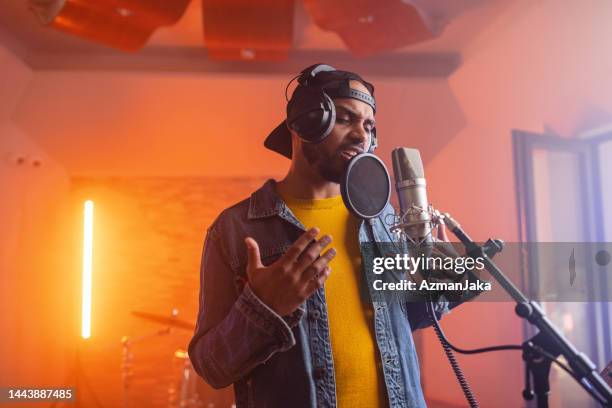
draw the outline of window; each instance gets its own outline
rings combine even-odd
[[[591,243],[612,242],[612,128],[606,132],[597,132],[585,138],[566,139],[555,135],[547,135],[518,131],[513,131],[513,140],[520,241],[527,243],[551,243],[556,242]],[[559,301],[543,303],[547,315],[553,322],[578,349],[586,354],[601,370],[612,358],[611,320],[612,309],[609,301],[579,302],[564,301],[561,297]],[[588,395],[567,375],[553,365],[551,373],[551,405],[560,407],[595,406]],[[544,293],[548,288],[540,271],[544,260],[529,246],[522,266],[523,290],[528,293]],[[602,273],[598,271],[587,271],[586,279],[590,281],[589,290],[594,291],[592,298],[610,300],[612,296],[610,288],[612,273]],[[525,323],[525,340],[535,334],[532,326]],[[608,271],[612,270],[612,265],[607,265]]]

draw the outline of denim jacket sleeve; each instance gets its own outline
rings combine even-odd
[[[240,290],[235,283],[236,274],[230,267],[223,248],[223,241],[217,226],[213,223],[206,236],[201,263],[199,309],[195,333],[189,345],[189,356],[196,372],[215,388],[221,388],[248,376],[252,369],[268,360],[275,353],[287,350],[296,343],[291,327],[299,320],[301,309],[289,317],[283,318],[267,306],[253,293],[248,283]]]

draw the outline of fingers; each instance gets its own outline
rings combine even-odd
[[[322,238],[317,241],[312,242],[301,254],[298,259],[295,265],[295,269],[298,273],[302,273],[314,263],[318,260],[320,255],[324,248],[332,242],[332,238],[328,235],[324,235]]]
[[[250,270],[259,268],[263,267],[260,254],[259,247],[256,241],[250,237],[245,238],[245,243],[247,247],[247,254],[248,258],[247,267],[247,271]]]
[[[319,232],[319,228],[311,228],[300,236],[289,249],[283,258],[283,262],[290,265],[297,262],[298,258],[311,242],[315,239]]]
[[[450,241],[447,234],[446,228],[444,223],[440,223],[437,230],[438,239],[445,242],[449,242]]]
[[[310,297],[317,289],[324,287],[325,282],[331,274],[331,267],[327,264],[320,273],[314,276],[306,282],[306,298]]]
[[[329,262],[334,258],[336,254],[336,249],[331,248],[322,255],[308,267],[305,270],[302,275],[302,281],[305,282],[313,281],[318,281],[321,276],[324,272],[326,268],[329,268]]]
[[[318,289],[323,287],[325,282],[328,278],[331,272],[331,267],[328,265],[324,270],[322,274],[319,274],[319,276],[317,280],[316,281]]]

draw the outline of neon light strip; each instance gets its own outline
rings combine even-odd
[[[84,202],[84,227],[83,250],[82,288],[82,321],[81,334],[82,338],[87,339],[91,337],[91,314],[92,292],[92,267],[93,245],[93,217],[94,203],[90,199]]]

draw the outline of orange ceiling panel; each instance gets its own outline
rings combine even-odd
[[[210,57],[214,59],[229,60],[251,59],[256,60],[281,60],[286,58],[293,41],[293,26],[294,0],[202,0],[204,25],[204,40]]]
[[[161,26],[174,24],[183,14],[190,0],[104,0],[98,1],[74,0],[30,0],[30,6],[42,22],[62,31],[126,51],[135,51],[141,48],[156,29]]]
[[[323,29],[336,32],[343,40],[352,53],[358,56],[364,56],[395,49],[411,44],[423,41],[434,37],[434,33],[429,28],[418,9],[411,5],[401,1],[394,0],[304,0],[306,8],[316,24]]]

